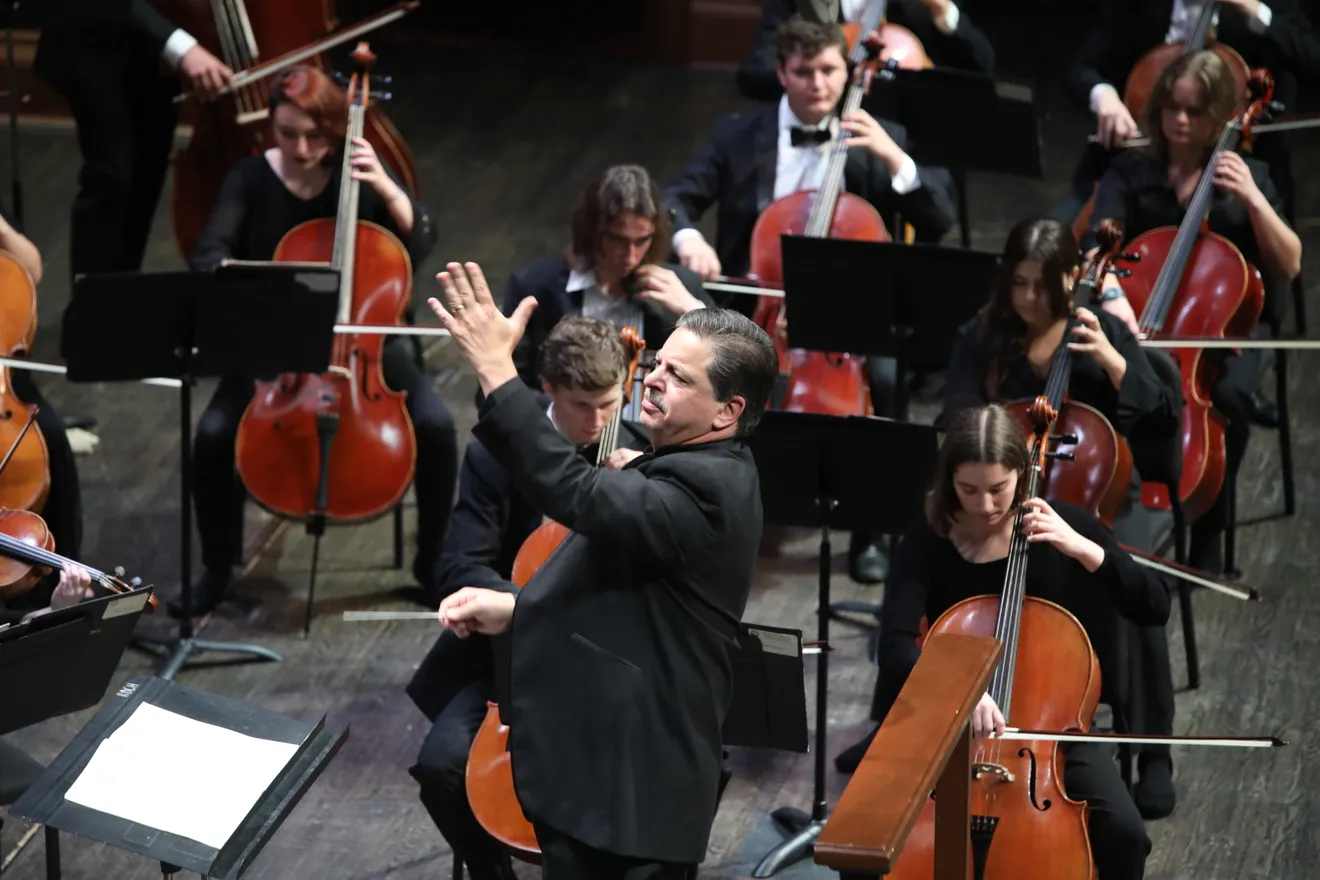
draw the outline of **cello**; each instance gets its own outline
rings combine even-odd
[[[834,142],[819,189],[796,191],[774,201],[760,214],[752,232],[749,273],[759,284],[782,288],[783,274],[780,236],[797,234],[820,238],[837,238],[881,242],[893,240],[882,218],[869,202],[842,189],[849,144],[845,137],[837,137]],[[847,353],[835,354],[787,348],[777,329],[785,313],[781,299],[762,296],[751,318],[771,335],[779,358],[781,375],[789,376],[782,407],[786,411],[841,415],[868,415],[871,411],[869,390],[862,366],[864,359]],[[854,65],[853,80],[845,95],[841,116],[858,111],[875,72],[876,61],[867,61],[870,51],[865,41],[857,41],[848,61]],[[884,12],[884,0],[872,0],[857,26],[864,35],[876,29]]]
[[[1218,55],[1226,64],[1232,73],[1240,103],[1244,106],[1248,99],[1250,71],[1246,62],[1239,53],[1230,46],[1212,41],[1211,32],[1217,5],[1216,0],[1210,0],[1204,4],[1188,40],[1161,44],[1150,49],[1141,57],[1128,74],[1123,94],[1123,102],[1133,118],[1139,120],[1146,115],[1150,93],[1164,70],[1183,55],[1208,49]],[[1098,187],[1098,183],[1093,186],[1092,195],[1083,206],[1074,221],[1074,233],[1080,242],[1088,229]]]
[[[856,51],[859,39],[870,38],[873,33],[881,48],[877,59],[900,69],[919,70],[933,67],[933,63],[926,53],[924,46],[911,30],[884,20],[886,0],[880,0],[878,18],[880,23],[869,31],[863,29],[863,23],[869,19],[864,13],[862,21],[846,23],[840,26],[847,41],[850,53]]]
[[[270,58],[303,49],[299,59],[327,71],[328,65],[322,54],[305,50],[342,41],[326,38],[338,25],[332,0],[259,0],[249,6],[242,0],[150,0],[163,16],[196,38],[201,45],[227,65],[237,76],[256,67],[263,54]],[[186,148],[174,157],[172,207],[175,238],[183,255],[189,255],[214,206],[226,175],[237,162],[265,148],[267,99],[263,86],[245,81],[213,102],[192,102],[193,134]],[[374,106],[368,108],[363,135],[406,190],[416,195],[418,184],[414,158],[409,146],[387,116]],[[349,30],[358,34],[390,22],[419,5],[410,1],[386,10]]]
[[[486,716],[470,747],[465,779],[467,794],[474,816],[486,831],[521,860],[539,865],[541,855],[533,827],[523,812],[514,788],[507,742],[509,727],[501,722],[497,703],[488,702]],[[547,520],[523,541],[512,567],[511,581],[520,588],[525,586],[549,557],[571,533],[563,524]],[[628,402],[645,342],[633,326],[622,328],[621,336],[633,352],[621,389],[620,401],[610,422],[602,433],[596,463],[601,467],[617,447],[624,407]]]
[[[1083,508],[1111,527],[1125,500],[1133,475],[1132,453],[1126,440],[1099,411],[1088,405],[1066,399],[1074,355],[1068,346],[1076,323],[1076,302],[1089,303],[1119,250],[1122,234],[1116,222],[1109,220],[1097,232],[1099,249],[1070,294],[1063,336],[1052,358],[1044,392],[1034,399],[1013,401],[1003,405],[1027,432],[1042,424],[1054,425],[1053,431],[1071,451],[1065,452],[1056,449],[1046,454],[1051,461],[1042,469],[1040,495],[1049,499],[1057,498]]]
[[[1212,170],[1221,153],[1234,149],[1272,102],[1273,84],[1267,71],[1253,71],[1251,82],[1253,101],[1241,115],[1227,124],[1206,165],[1179,226],[1157,228],[1137,236],[1124,248],[1137,259],[1122,287],[1138,315],[1141,339],[1156,339],[1165,334],[1183,337],[1246,337],[1255,326],[1263,309],[1264,285],[1260,271],[1246,262],[1238,249],[1226,238],[1208,230],[1208,216],[1214,189]],[[1227,468],[1223,417],[1213,409],[1210,393],[1215,377],[1215,365],[1202,348],[1169,349],[1181,372],[1184,401],[1183,428],[1184,465],[1179,493],[1188,521],[1194,521],[1209,511],[1223,487]]]
[[[0,509],[41,513],[50,491],[49,454],[45,439],[35,420],[37,408],[20,400],[13,391],[9,365],[0,365],[0,504]],[[0,251],[0,329],[0,353],[9,358],[30,352],[37,329],[36,286],[30,273],[8,252]]]
[[[416,441],[410,417],[404,405],[405,394],[386,387],[380,365],[385,336],[380,333],[336,333],[329,371],[320,375],[290,374],[256,384],[255,393],[239,423],[234,460],[245,487],[257,502],[276,515],[292,519],[322,517],[341,523],[369,520],[391,509],[411,485],[415,469]],[[381,226],[358,219],[360,181],[352,178],[352,141],[363,134],[370,96],[369,68],[375,60],[366,43],[360,43],[352,55],[358,66],[348,88],[349,115],[343,150],[337,217],[311,220],[294,227],[278,242],[274,262],[328,263],[340,271],[338,323],[387,327],[399,323],[411,298],[412,262],[400,239]]]
[[[1003,713],[1005,725],[1057,734],[1074,731],[1086,733],[1100,698],[1100,663],[1084,628],[1073,614],[1053,602],[1025,595],[1029,543],[1021,528],[1025,507],[1019,506],[1015,515],[1002,594],[968,597],[944,611],[928,632],[995,637],[1003,644],[1003,656],[993,675],[989,694]],[[970,801],[972,854],[977,880],[1093,880],[1095,875],[1085,803],[1069,799],[1062,787],[1063,755],[1057,740],[986,738],[973,739]],[[929,880],[934,876],[935,826],[934,800],[927,800],[889,876],[899,880]],[[1038,497],[1054,434],[1048,406],[1034,410],[1030,464],[1022,478],[1027,481],[1026,499]],[[1017,670],[1026,673],[1019,688]]]

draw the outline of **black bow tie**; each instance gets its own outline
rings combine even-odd
[[[827,144],[834,138],[829,128],[812,128],[808,129],[795,126],[790,129],[791,143],[793,147],[799,147],[805,144]]]

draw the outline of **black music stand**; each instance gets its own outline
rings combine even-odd
[[[216,880],[235,880],[247,869],[348,737],[349,729],[333,730],[327,727],[324,717],[313,725],[149,675],[130,678],[100,709],[10,809],[11,813],[27,820],[85,837],[158,861],[166,877],[185,869]],[[238,828],[221,848],[65,800],[65,795],[87,766],[99,746],[144,703],[202,722],[259,738],[298,745],[298,750],[245,816]],[[225,755],[214,755],[211,760],[225,761]],[[242,773],[245,768],[236,765],[232,772]]]
[[[884,243],[787,235],[781,237],[785,310],[790,347],[825,352],[849,352],[865,356],[892,357],[898,361],[895,414],[905,419],[908,404],[905,377],[906,369],[938,370],[948,366],[958,328],[977,313],[988,299],[998,265],[996,253],[923,244]]]
[[[768,877],[808,854],[826,819],[828,804],[825,790],[831,559],[830,530],[902,533],[919,520],[938,446],[934,427],[873,417],[839,416],[769,411],[748,441],[757,462],[766,524],[820,528],[818,639],[822,650],[817,663],[814,801],[811,816],[793,807],[775,810],[773,817],[792,835],[762,859],[751,876]]]
[[[181,611],[178,638],[141,634],[134,640],[167,648],[159,674],[170,680],[192,654],[204,652],[238,654],[282,663],[282,656],[268,648],[244,643],[200,640],[193,635],[191,598],[192,520],[192,385],[197,378],[227,376],[271,377],[283,372],[321,372],[327,367],[331,353],[339,277],[338,270],[273,265],[269,272],[240,274],[181,272],[151,273],[112,273],[77,276],[62,328],[61,352],[68,365],[68,379],[74,382],[126,381],[165,377],[180,380],[181,494]]]
[[[996,79],[978,72],[940,67],[921,70],[887,70],[881,83],[872,89],[862,105],[873,115],[900,121],[907,130],[909,140],[905,150],[918,164],[947,167],[961,171],[979,171],[1035,178],[1042,178],[1041,139],[1033,91],[1029,86]]]
[[[0,681],[4,682],[5,697],[0,702],[0,735],[52,718],[76,712],[96,704],[103,698],[153,588],[144,586],[127,593],[104,596],[38,616],[0,631]]]

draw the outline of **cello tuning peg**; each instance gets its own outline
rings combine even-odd
[[[1131,276],[1133,270],[1124,268],[1119,268],[1112,270],[1115,275],[1120,278],[1125,278]]]
[[[1057,443],[1066,443],[1072,445],[1078,444],[1078,438],[1076,434],[1069,433],[1067,434],[1050,434],[1050,440]]]
[[[371,94],[371,100],[375,102],[390,101],[393,96],[391,92],[373,92]]]
[[[116,577],[123,578],[126,572],[125,568],[122,566],[115,566],[113,570]]]
[[[1271,101],[1267,109],[1269,113],[1278,114],[1285,112],[1285,106],[1282,102],[1276,101]]]
[[[345,86],[350,82],[350,77],[342,72],[337,70],[332,72],[331,76],[334,81],[338,84]]]
[[[135,589],[141,587],[143,583],[141,577],[135,576],[128,581],[129,585]]]
[[[1058,452],[1048,452],[1045,454],[1046,458],[1068,461],[1074,461],[1076,456],[1072,453]]]
[[[392,75],[372,75],[372,81],[387,85],[391,85],[393,81]]]
[[[1120,255],[1119,259],[1128,262],[1140,262],[1141,256],[1139,253],[1124,253]]]

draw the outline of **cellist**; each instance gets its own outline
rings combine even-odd
[[[490,641],[483,635],[461,640],[448,630],[440,635],[406,689],[414,702],[433,723],[410,774],[420,783],[419,798],[472,880],[513,880],[508,852],[477,823],[466,793],[464,774],[472,744],[487,711],[487,701],[495,700]],[[508,472],[475,436],[465,450],[460,474],[459,493],[441,555],[438,577],[441,598],[465,587],[486,587],[509,582],[518,550],[544,517],[527,496],[514,489]],[[631,356],[616,326],[606,320],[570,315],[559,321],[540,345],[538,369],[545,415],[588,461],[595,462],[602,433],[620,405],[620,388]],[[621,421],[617,447],[603,465],[617,471],[649,446],[649,432],[638,422]]]
[[[926,504],[926,518],[901,539],[884,596],[879,647],[880,681],[876,715],[884,718],[918,659],[919,622],[923,616],[932,621],[958,601],[977,595],[998,595],[1002,590],[1015,517],[1020,507],[1027,508],[1022,525],[1029,544],[1025,594],[1063,605],[1088,629],[1097,601],[1141,626],[1164,626],[1171,612],[1168,589],[1156,575],[1135,563],[1098,519],[1075,506],[1036,499],[1023,500],[1031,458],[1024,433],[1012,415],[1000,407],[993,405],[964,409],[952,420],[944,437]],[[1067,797],[1089,804],[1088,831],[1097,880],[1138,880],[1152,843],[1108,748],[1098,743],[1077,743],[1067,746],[1063,778]],[[1005,721],[1001,710],[987,692],[973,712],[973,736],[1004,732]],[[1020,852],[1015,857],[1030,861],[1031,852]]]
[[[597,174],[579,193],[571,213],[568,244],[561,252],[514,270],[503,291],[503,311],[509,315],[525,297],[534,297],[539,304],[513,357],[521,378],[534,389],[542,387],[538,370],[541,346],[561,319],[572,314],[608,320],[619,329],[632,325],[653,350],[662,347],[681,315],[714,304],[692,271],[663,262],[669,250],[670,218],[664,210],[659,189],[647,169],[636,165],[614,165]]]
[[[228,174],[216,204],[189,260],[193,270],[208,271],[227,259],[270,260],[284,234],[306,220],[335,217],[339,195],[338,171],[348,112],[345,93],[317,68],[299,65],[278,75],[271,85],[270,104],[274,146],[237,164]],[[194,616],[212,608],[232,585],[241,550],[243,492],[234,469],[234,445],[239,422],[253,393],[253,380],[223,377],[198,424],[195,441],[195,503],[205,571],[192,592]],[[418,517],[418,548],[412,572],[428,598],[433,600],[435,569],[450,510],[457,473],[457,439],[452,414],[421,371],[416,345],[402,336],[388,337],[382,361],[385,381],[393,389],[403,391],[417,441],[415,485]],[[419,266],[436,242],[430,214],[393,180],[364,138],[354,146],[353,176],[362,182],[360,216],[395,233],[405,243],[414,268]]]
[[[837,24],[814,24],[795,17],[780,26],[777,36],[777,75],[785,91],[778,104],[727,116],[715,122],[710,139],[690,164],[664,188],[665,203],[675,214],[673,246],[682,264],[709,280],[721,274],[740,276],[748,271],[752,232],[761,211],[774,200],[799,190],[819,187],[832,140],[847,135],[851,147],[842,187],[872,203],[885,219],[899,212],[920,241],[937,242],[954,224],[954,210],[946,192],[926,186],[918,167],[902,148],[906,136],[902,127],[876,120],[863,110],[843,121],[832,116],[847,85],[846,42]],[[872,405],[876,415],[892,416],[897,367],[893,359],[867,358]],[[867,584],[883,580],[886,563],[881,549],[866,536],[856,536],[850,550],[852,578]],[[716,202],[718,223],[714,248],[694,226]],[[753,304],[738,303],[734,306],[749,313]]]
[[[1055,351],[1065,341],[1075,353],[1068,390],[1070,400],[1094,407],[1132,445],[1154,446],[1150,457],[1181,453],[1181,389],[1162,380],[1123,320],[1100,309],[1076,304],[1078,322],[1072,340],[1064,340],[1068,300],[1080,273],[1078,246],[1068,225],[1053,219],[1029,219],[1019,222],[1008,234],[1000,258],[1000,272],[988,301],[979,314],[959,329],[945,382],[943,408],[935,425],[947,428],[964,410],[1042,395]],[[1141,705],[1123,708],[1134,730],[1159,736],[1173,733],[1174,697],[1167,636],[1163,626],[1141,629],[1129,643],[1133,674],[1143,680]],[[1136,787],[1136,800],[1146,818],[1169,815],[1175,800],[1167,746],[1142,746],[1138,762],[1140,778]],[[1156,535],[1148,513],[1141,505],[1141,475],[1135,474],[1124,505],[1112,525],[1117,542],[1153,553]],[[839,755],[838,764],[855,763],[848,755]],[[1150,459],[1133,452],[1138,463]]]
[[[1204,173],[1213,173],[1216,187],[1208,218],[1210,231],[1223,235],[1266,280],[1265,312],[1269,313],[1282,285],[1300,273],[1302,242],[1282,216],[1282,201],[1264,162],[1232,152],[1222,153],[1215,168],[1207,169],[1206,162],[1235,107],[1234,81],[1226,63],[1211,51],[1187,54],[1164,71],[1152,91],[1143,128],[1151,139],[1150,147],[1124,151],[1114,159],[1100,181],[1090,227],[1095,230],[1106,217],[1118,221],[1127,240],[1155,228],[1178,225],[1183,219],[1184,208]],[[1234,481],[1248,441],[1261,370],[1259,349],[1225,357],[1210,396],[1216,409],[1230,420],[1226,430],[1227,481]],[[1226,523],[1226,495],[1222,493],[1209,512],[1192,524],[1188,560],[1192,567],[1217,574],[1223,570],[1222,539]],[[1121,281],[1111,274],[1105,283],[1104,306],[1136,327],[1136,319],[1123,294]]]
[[[952,0],[891,0],[886,7],[886,21],[910,30],[920,41],[933,65],[970,70],[989,74],[993,72],[995,59],[993,46],[962,8]],[[744,96],[755,100],[774,101],[784,92],[776,75],[777,62],[775,40],[778,27],[796,13],[805,20],[818,23],[847,23],[859,21],[869,0],[763,0],[761,20],[746,57],[737,73],[737,86]]]

